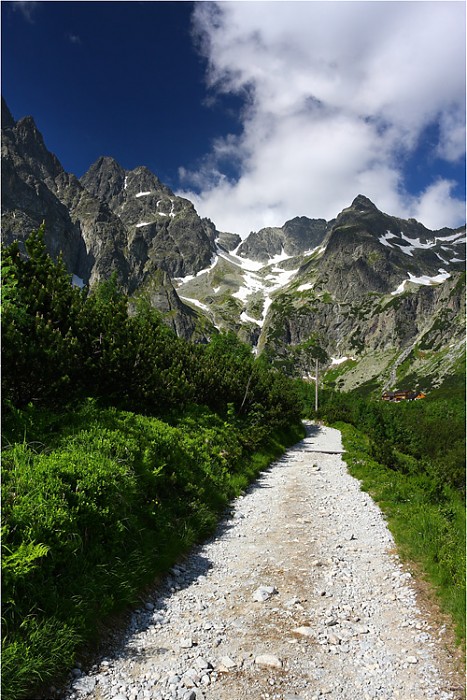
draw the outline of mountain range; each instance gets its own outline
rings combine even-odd
[[[100,157],[80,180],[66,171],[48,149],[31,116],[15,121],[2,99],[2,242],[22,241],[45,220],[47,248],[54,258],[61,252],[74,284],[93,286],[115,274],[122,288],[132,297],[145,295],[178,335],[202,343],[219,330],[232,330],[257,352],[291,373],[314,376],[315,358],[319,356],[326,384],[345,390],[356,388],[370,392],[411,384],[427,390],[461,368],[465,354],[465,227],[432,231],[413,219],[405,220],[381,212],[367,197],[360,195],[331,221],[298,216],[280,226],[253,231],[244,241],[234,232],[220,232],[211,220],[199,216],[190,201],[177,195],[144,166],[125,171],[112,157]]]

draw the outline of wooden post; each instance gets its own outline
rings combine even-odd
[[[318,410],[318,359],[316,359],[315,384],[315,412],[319,411]]]

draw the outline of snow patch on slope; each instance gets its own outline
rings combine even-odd
[[[385,234],[379,237],[379,242],[386,247],[392,248],[396,248],[407,255],[412,256],[415,250],[421,250],[432,249],[440,243],[448,243],[455,245],[465,243],[465,232],[461,232],[445,237],[436,237],[423,243],[420,238],[411,238],[401,232],[397,235],[388,230]],[[451,252],[452,248],[445,246],[441,248],[447,252]],[[402,241],[407,244],[403,246]]]
[[[345,357],[337,358],[331,357],[331,366],[336,366],[341,364],[349,360],[354,360],[357,358],[344,356]]]
[[[393,248],[393,246],[389,241],[390,238],[396,238],[397,240],[397,236],[393,233],[387,229],[386,234],[385,234],[378,239],[380,243],[386,246],[386,247]]]
[[[262,326],[261,322],[257,319],[250,317],[246,312],[242,312],[240,316],[240,320],[244,322],[248,322],[253,323],[259,326]]]
[[[266,265],[276,264],[280,262],[282,262],[289,259],[294,256],[291,256],[285,253],[283,246],[282,249],[281,253],[277,255],[270,259]]]
[[[449,242],[461,243],[465,243],[466,241],[465,233],[466,232],[462,231],[457,233],[450,236],[444,237],[436,237],[435,239],[436,241]]]
[[[266,266],[265,264],[237,256],[234,252],[227,253],[218,249],[218,255],[223,258],[229,262],[234,264],[240,267],[245,270],[250,271],[257,271]]]
[[[253,274],[249,272],[245,272],[243,278],[244,279],[243,284],[232,296],[241,300],[241,301],[245,301],[252,293],[264,290],[265,285],[263,280],[257,275]]]
[[[214,254],[211,258],[210,264],[208,267],[201,270],[195,274],[190,274],[183,277],[174,277],[172,281],[176,283],[177,288],[182,285],[189,282],[194,279],[202,276],[209,273],[214,268],[217,263],[218,259],[218,255]],[[219,286],[217,292],[220,288]]]
[[[180,295],[180,299],[181,299],[188,302],[192,304],[206,312],[209,312],[209,307],[198,300],[193,298],[187,297]]]
[[[429,277],[431,276],[424,275],[417,277],[408,272],[409,279],[404,280],[398,287],[395,291],[391,292],[391,295],[395,296],[404,292],[407,285],[410,283],[421,285],[432,286],[437,285],[442,283],[452,276],[447,272],[443,269],[439,269],[439,274],[435,276]]]

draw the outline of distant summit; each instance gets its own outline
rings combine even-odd
[[[373,202],[369,199],[363,195],[359,194],[353,201],[350,208],[357,210],[361,213],[366,211],[371,212],[377,209]]]

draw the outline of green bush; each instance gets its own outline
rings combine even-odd
[[[197,405],[172,420],[172,425],[160,420],[111,408],[101,409],[91,400],[70,415],[58,416],[37,408],[17,413],[15,422],[42,426],[43,434],[35,433],[35,441],[10,443],[4,450],[2,464],[3,486],[2,532],[3,560],[3,688],[6,698],[30,697],[32,684],[46,681],[67,668],[82,640],[92,640],[98,622],[112,612],[135,602],[142,587],[175,561],[179,554],[214,530],[218,517],[228,502],[289,443],[303,436],[294,430],[280,442],[272,438],[259,447],[247,437],[256,430],[236,416],[231,422]]]
[[[425,400],[395,404],[365,399],[353,393],[341,393],[328,390],[323,392],[318,416],[330,423],[341,421],[355,426],[369,437],[372,457],[378,462],[397,471],[406,471],[411,458],[410,470],[426,474],[442,488],[443,485],[451,486],[465,498],[465,383],[459,376],[456,388],[451,388],[449,398],[434,393]]]

